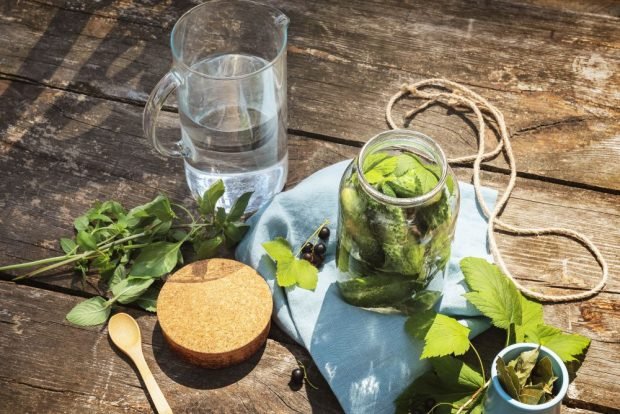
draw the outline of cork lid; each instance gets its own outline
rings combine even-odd
[[[169,278],[159,294],[157,306],[157,316],[164,335],[171,348],[190,362],[210,368],[220,368],[242,362],[256,352],[265,342],[269,331],[272,308],[272,299],[268,285],[252,268],[234,260],[224,259],[211,259],[192,263],[180,269]]]

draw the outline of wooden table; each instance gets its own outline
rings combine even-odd
[[[503,217],[513,224],[566,226],[583,232],[594,240],[608,260],[612,279],[605,292],[588,301],[544,306],[547,322],[592,338],[592,344],[565,401],[565,413],[620,412],[620,258],[620,4],[615,0],[426,1],[341,1],[272,1],[291,17],[288,53],[290,165],[289,187],[320,168],[355,155],[365,140],[386,127],[382,108],[403,81],[442,76],[469,85],[504,111],[512,136],[519,174],[517,187]],[[4,0],[0,8],[0,263],[6,264],[59,254],[58,239],[72,233],[72,219],[87,209],[94,200],[114,198],[129,206],[147,201],[160,191],[180,202],[191,203],[179,161],[159,157],[142,136],[141,115],[146,96],[170,65],[169,34],[176,19],[194,4],[188,1],[68,0]],[[96,293],[92,286],[81,287],[68,271],[17,284],[5,273],[0,282],[0,413],[54,412],[77,413],[149,412],[153,409],[133,368],[111,345],[105,328],[82,328],[70,325],[63,317],[75,303]],[[175,412],[338,412],[341,408],[314,366],[309,373],[320,389],[291,390],[287,383],[297,357],[310,366],[308,354],[275,328],[262,353],[239,367],[218,371],[204,371],[181,362],[167,350],[153,315],[131,308],[142,329],[146,358]],[[577,243],[554,237],[524,238],[498,234],[509,267],[529,286],[555,293],[580,290],[592,285],[600,273],[594,261]],[[472,125],[444,107],[433,107],[409,125],[437,139],[451,157],[475,152],[475,136]],[[487,186],[502,188],[507,181],[507,166],[501,157],[484,166],[483,180]],[[172,131],[177,118],[172,105],[161,121]],[[472,169],[457,165],[458,177],[468,181]],[[405,102],[398,106],[399,117],[412,104]],[[478,344],[497,334],[490,332],[477,339]]]

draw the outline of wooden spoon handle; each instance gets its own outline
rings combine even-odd
[[[153,402],[156,408],[158,414],[173,414],[173,413],[167,401],[150,370],[142,354],[134,355],[134,361],[141,375]]]

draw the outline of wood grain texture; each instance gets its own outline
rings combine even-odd
[[[67,413],[150,413],[153,409],[131,363],[110,341],[105,328],[84,328],[73,326],[64,320],[65,312],[78,302],[79,298],[0,281],[0,347],[4,356],[0,361],[0,413],[62,412]],[[281,344],[272,340],[255,356],[241,365],[224,370],[208,370],[187,364],[170,351],[165,343],[155,317],[139,311],[129,311],[137,320],[142,332],[142,343],[146,361],[175,413],[301,413],[314,412],[327,413],[340,412],[339,406],[325,382],[299,346]],[[320,390],[306,388],[296,391],[289,389],[290,372],[297,367],[296,358],[301,359],[309,369],[309,374]]]
[[[289,56],[290,128],[347,141],[363,142],[386,127],[382,112],[389,96],[405,81],[440,76],[468,84],[498,105],[505,114],[512,133],[519,171],[526,174],[620,191],[620,171],[614,167],[620,157],[619,89],[620,85],[620,21],[617,17],[505,2],[464,2],[443,0],[439,2],[361,1],[342,4],[336,2],[270,1],[291,16]],[[141,105],[158,79],[170,66],[168,36],[175,19],[193,4],[186,2],[148,4],[109,0],[100,2],[47,0],[7,3],[4,20],[0,20],[1,72],[8,76]],[[461,115],[439,107],[426,112],[409,125],[437,139],[451,156],[474,152],[475,136]],[[397,110],[402,115],[413,103],[405,101]],[[590,160],[599,162],[594,170]]]
[[[580,414],[620,412],[618,373],[620,369],[620,200],[620,140],[620,29],[617,2],[596,0],[586,2],[546,0],[459,1],[365,0],[347,2],[270,0],[291,16],[289,55],[290,159],[289,188],[319,168],[354,156],[363,142],[386,127],[382,111],[389,96],[404,82],[438,75],[465,83],[492,100],[506,114],[521,176],[504,217],[507,222],[524,225],[558,225],[580,230],[592,238],[609,261],[612,280],[605,293],[585,302],[544,306],[547,322],[594,339],[577,379],[571,384],[563,413]],[[9,0],[0,5],[0,194],[0,264],[45,257],[59,253],[56,239],[71,232],[72,220],[97,199],[114,198],[130,206],[145,202],[161,191],[180,203],[192,203],[184,181],[181,161],[159,157],[141,136],[141,110],[148,93],[170,64],[168,37],[175,20],[198,1],[60,0]],[[80,295],[98,293],[99,285],[82,285],[66,271],[31,282],[37,289],[0,281],[0,351],[11,358],[0,358],[0,412],[150,412],[152,408],[131,366],[112,349],[104,330],[68,326],[63,317]],[[321,390],[290,391],[286,383],[297,357],[309,366],[309,356],[274,326],[262,354],[237,368],[209,375],[176,359],[167,349],[153,316],[133,310],[143,330],[147,359],[176,412],[339,412],[339,405],[314,367],[310,374]],[[594,261],[577,243],[554,237],[527,238],[497,235],[509,268],[529,286],[552,294],[593,286],[599,271]],[[436,138],[452,157],[475,151],[474,131],[466,115],[438,106],[424,112],[409,125]],[[499,157],[483,175],[485,185],[501,189],[507,182],[503,160]],[[167,137],[178,136],[176,114],[165,113],[160,122]],[[404,99],[397,107],[399,117],[415,103]],[[458,178],[467,181],[472,170],[457,167]]]
[[[0,168],[9,178],[0,182],[2,215],[0,219],[0,255],[11,262],[44,257],[58,253],[55,239],[71,233],[72,219],[88,208],[92,200],[114,198],[130,206],[143,202],[162,191],[179,201],[190,203],[180,163],[158,157],[139,133],[140,108],[131,105],[20,83],[12,88],[18,96],[38,95],[36,104],[23,109],[29,114],[15,122],[1,142]],[[620,214],[616,195],[526,179],[519,179],[512,199],[504,214],[508,222],[526,225],[560,225],[582,231],[593,239],[608,259],[612,276],[620,274]],[[572,402],[583,408],[595,403],[597,407],[619,409],[618,404],[611,396],[619,392],[614,376],[618,369],[620,309],[618,305],[620,281],[614,278],[605,294],[585,302],[545,306],[545,312],[548,322],[596,340],[581,372],[569,393]],[[547,292],[562,292],[567,282],[582,289],[594,283],[598,269],[592,258],[576,243],[553,237],[523,238],[500,234],[498,239],[508,265],[518,277],[531,286]],[[295,136],[290,136],[290,172],[288,185],[292,186],[316,170],[354,156],[358,148]],[[38,287],[79,289],[81,285],[72,285],[71,276],[66,271],[55,276],[40,278]],[[485,172],[482,179],[485,185],[501,189],[508,179],[504,174]],[[472,171],[466,168],[456,168],[459,179],[467,181]],[[175,114],[166,114],[162,120],[165,127],[175,121]],[[80,111],[85,107],[91,107],[86,116]],[[10,109],[12,101],[2,100]],[[605,361],[603,355],[613,356]],[[90,293],[96,290],[87,286]]]

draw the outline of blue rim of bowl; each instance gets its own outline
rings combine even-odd
[[[533,343],[516,343],[505,348],[494,358],[491,369],[491,376],[493,385],[500,396],[509,404],[522,409],[534,412],[543,410],[554,407],[562,401],[568,391],[569,381],[569,376],[566,366],[559,356],[547,347]],[[516,349],[530,350],[539,347],[540,346],[541,352],[546,354],[557,362],[560,368],[562,384],[556,396],[543,404],[526,404],[512,398],[504,389],[497,374],[496,362],[499,357],[503,357],[508,353]]]

